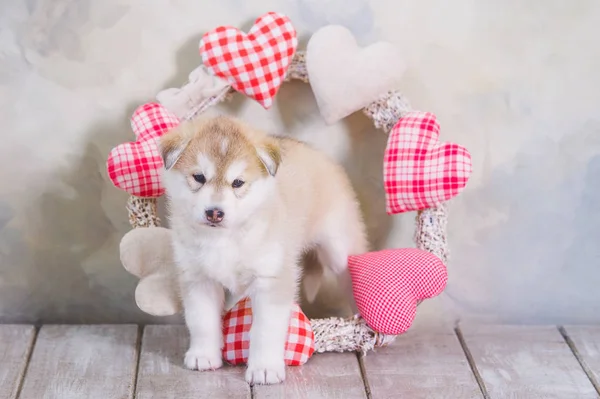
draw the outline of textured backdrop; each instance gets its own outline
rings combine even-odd
[[[452,255],[449,286],[443,296],[424,305],[419,321],[452,320],[459,317],[521,322],[600,322],[600,76],[600,1],[439,0],[264,0],[250,1],[34,0],[15,2],[0,0],[0,112],[4,142],[0,148],[0,321],[126,322],[148,320],[133,304],[134,279],[121,268],[118,257],[118,242],[128,228],[125,208],[126,195],[110,185],[103,167],[110,148],[133,137],[127,119],[136,106],[151,99],[162,88],[181,85],[200,60],[196,47],[203,32],[224,23],[247,28],[258,14],[272,10],[289,14],[300,34],[302,48],[310,34],[323,25],[336,22],[351,29],[363,45],[382,38],[398,45],[410,65],[404,79],[404,90],[414,107],[435,112],[442,125],[442,138],[466,145],[474,156],[474,174],[466,192],[451,203],[450,236]],[[334,126],[325,127],[308,86],[292,83],[283,88],[270,112],[242,97],[213,111],[234,113],[268,130],[286,133],[313,143],[345,163],[365,205],[372,240],[377,247],[411,245],[414,214],[386,217],[381,186],[381,159],[386,139],[359,113]]]

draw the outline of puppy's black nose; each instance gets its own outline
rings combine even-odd
[[[207,221],[211,223],[220,223],[223,219],[225,214],[224,213],[221,209],[217,208],[213,208],[205,211]]]

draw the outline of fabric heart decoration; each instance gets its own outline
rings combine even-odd
[[[247,362],[250,342],[249,338],[252,321],[252,315],[251,302],[249,298],[244,298],[237,303],[233,308],[226,313],[223,324],[224,341],[223,358],[229,363],[235,365],[242,364]],[[289,366],[296,366],[301,365],[307,362],[314,352],[314,335],[309,320],[297,304],[294,304],[290,320],[285,352],[285,363]]]
[[[391,249],[368,253],[349,257],[349,270],[351,276],[354,296],[359,313],[373,330],[384,334],[397,335],[404,333],[411,326],[415,316],[417,305],[421,300],[439,295],[445,288],[447,280],[447,270],[442,261],[434,255],[428,252],[413,248]]]
[[[180,119],[188,119],[196,113],[207,102],[220,96],[229,91],[230,87],[228,83],[222,79],[208,73],[205,66],[201,65],[192,71],[189,75],[187,84],[180,88],[170,88],[163,90],[156,95],[157,100]]]
[[[158,138],[179,124],[179,119],[160,104],[154,103],[147,103],[137,108],[131,118],[131,126],[137,140],[133,142],[124,143],[112,149],[107,160],[107,171],[110,179],[115,186],[133,195],[141,197],[159,197],[165,192],[160,180],[160,170],[164,165],[158,149],[157,142]]]
[[[290,20],[287,16],[272,11],[259,17],[247,34],[234,27],[222,26],[208,32],[202,37],[199,47],[203,63],[211,73],[228,81],[235,90],[242,93],[255,100],[266,109],[272,107],[273,99],[282,83],[297,47],[298,42],[296,32]]]
[[[426,112],[412,111],[401,118],[390,132],[384,156],[384,182],[386,194],[386,206],[388,214],[392,214],[434,207],[458,195],[465,187],[472,171],[472,163],[471,156],[467,149],[457,144],[439,142],[440,127],[434,114]]]
[[[306,66],[309,79],[321,114],[327,124],[332,124],[370,104],[389,91],[400,88],[400,80],[406,68],[405,62],[399,51],[394,45],[384,42],[378,42],[364,48],[359,47],[353,35],[347,28],[337,25],[330,25],[322,28],[313,34],[308,43],[306,55]]]
[[[120,241],[120,259],[125,270],[140,279],[135,290],[135,302],[142,311],[155,316],[168,316],[173,315],[181,311],[182,307],[172,246],[172,230],[162,227],[150,227],[146,228],[136,228],[126,233]]]

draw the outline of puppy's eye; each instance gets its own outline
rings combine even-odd
[[[232,187],[234,188],[238,188],[242,187],[245,183],[245,182],[239,179],[235,179],[232,183]]]
[[[201,184],[205,184],[206,183],[206,179],[204,175],[202,174],[194,174],[193,177],[195,181]]]

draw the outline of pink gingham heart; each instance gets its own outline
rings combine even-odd
[[[228,81],[234,89],[254,99],[266,109],[272,106],[273,100],[283,81],[287,69],[291,62],[298,43],[296,32],[288,16],[273,12],[269,12],[256,19],[255,23],[247,34],[234,27],[222,26],[206,33],[202,38],[199,45],[203,63],[210,72]]]
[[[252,323],[252,310],[250,298],[244,298],[237,303],[233,308],[226,313],[223,322],[224,345],[223,350],[223,358],[229,363],[234,365],[246,363],[248,358],[250,339],[250,330]],[[296,366],[301,365],[307,362],[314,352],[314,335],[309,320],[297,304],[294,304],[290,316],[284,359],[287,366]]]
[[[429,208],[436,206],[458,195],[466,185],[472,171],[472,165],[471,156],[467,149],[457,144],[438,142],[440,127],[434,114],[425,112],[414,111],[409,113],[399,120],[390,133],[384,156],[384,182],[387,202],[386,206],[388,214],[392,214]]]
[[[444,290],[447,280],[447,271],[445,266],[439,258],[428,252],[413,248],[404,249],[390,249],[353,256],[349,256],[349,269],[352,280],[354,297],[360,314],[373,330],[384,334],[397,335],[405,332],[411,326],[415,316],[417,305],[421,300],[439,295]]]
[[[157,146],[157,139],[171,129],[179,124],[178,118],[161,105],[154,103],[147,103],[137,108],[131,118],[131,127],[138,141],[122,144],[112,149],[107,160],[107,170],[109,177],[114,185],[132,195],[143,197],[159,197],[165,192],[160,180],[160,170],[164,165]]]

